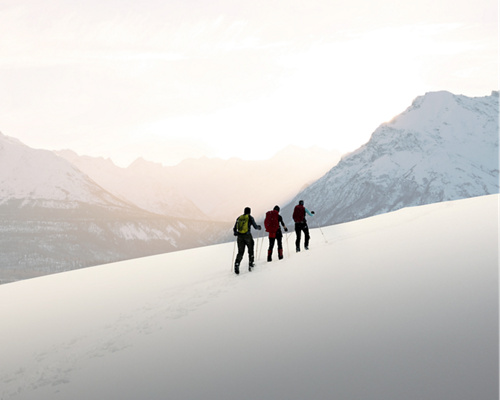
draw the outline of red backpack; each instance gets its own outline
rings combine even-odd
[[[294,208],[293,217],[294,222],[299,223],[304,222],[305,218],[305,207],[301,205],[298,205]]]
[[[264,223],[266,231],[269,232],[271,237],[274,237],[279,228],[279,212],[276,210],[271,210],[266,213],[266,215]]]

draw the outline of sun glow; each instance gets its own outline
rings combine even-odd
[[[346,3],[317,1],[288,3],[283,0],[264,2],[257,7],[251,2],[211,2],[194,8],[187,2],[155,2],[155,8],[133,0],[119,8],[92,0],[79,4],[58,0],[42,3],[34,0],[8,1],[0,11],[0,33],[9,39],[0,45],[0,87],[1,130],[32,146],[53,149],[70,148],[82,154],[109,157],[123,165],[139,157],[170,164],[188,157],[210,156],[255,159],[268,158],[289,144],[311,145],[351,152],[367,141],[379,124],[402,112],[415,98],[429,91],[444,90],[471,96],[487,95],[498,88],[498,66],[497,7],[485,0],[473,4],[464,0],[447,0],[410,4],[390,0],[374,3],[358,0]]]
[[[194,135],[211,147],[214,155],[225,157],[236,154],[241,157],[264,158],[272,156],[268,149],[287,143],[301,145],[317,145],[343,151],[351,151],[360,146],[360,135],[366,142],[379,124],[402,112],[415,97],[407,93],[424,94],[427,88],[420,77],[422,68],[422,51],[429,44],[416,38],[417,32],[397,32],[386,30],[352,38],[347,42],[318,45],[306,51],[284,56],[280,62],[287,72],[280,80],[275,91],[265,96],[202,115],[164,119],[146,128],[158,136],[175,133],[180,136]]]

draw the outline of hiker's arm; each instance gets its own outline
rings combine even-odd
[[[285,224],[281,215],[279,217],[279,224],[280,222],[286,232],[288,229]]]
[[[312,217],[315,213],[314,211],[309,211],[306,207],[305,209],[306,213],[310,216]]]
[[[255,220],[251,215],[250,217],[250,222],[253,227],[257,230],[260,230],[261,228],[261,226],[256,224]]]

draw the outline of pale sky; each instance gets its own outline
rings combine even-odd
[[[245,0],[0,0],[0,131],[36,148],[73,150],[80,154],[108,157],[123,167],[139,157],[171,166],[184,158],[205,156],[227,158],[266,159],[289,144],[352,151],[368,141],[371,134],[379,125],[405,110],[414,98],[430,91],[446,90],[470,96],[485,96],[498,89],[498,4],[496,0],[421,0],[412,2],[397,0]]]

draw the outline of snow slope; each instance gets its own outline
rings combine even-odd
[[[410,208],[362,220],[313,230],[310,251],[291,254],[293,235],[285,241],[285,260],[265,263],[265,240],[260,240],[256,270],[236,276],[230,271],[233,243],[194,249],[74,271],[0,286],[0,354],[0,396],[1,400],[114,399],[193,399],[382,400],[492,400],[498,397],[498,195],[493,195]]]

